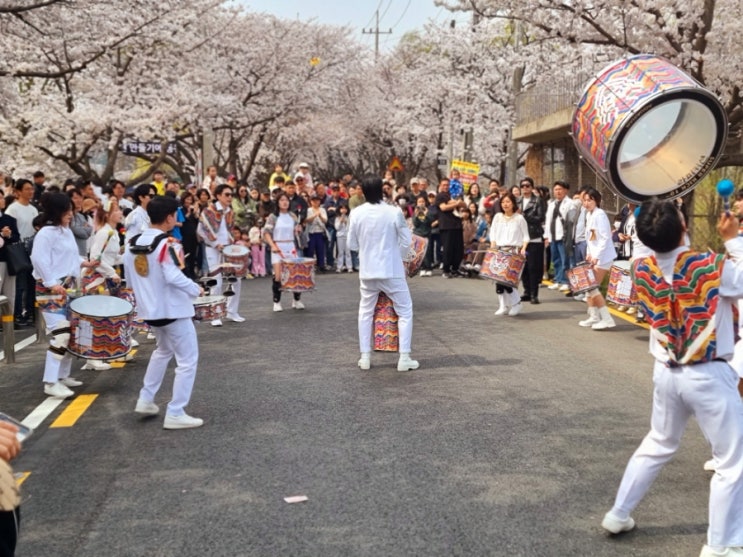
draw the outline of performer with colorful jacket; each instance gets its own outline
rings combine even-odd
[[[151,356],[134,412],[144,415],[156,415],[160,411],[154,400],[161,385],[170,360],[175,356],[176,364],[172,398],[168,405],[164,422],[164,429],[180,429],[200,427],[204,420],[187,415],[185,408],[190,400],[195,379],[199,355],[197,338],[193,321],[194,311],[193,300],[202,294],[203,290],[183,274],[184,262],[182,247],[179,242],[168,235],[177,221],[177,201],[171,197],[157,196],[150,201],[147,211],[152,225],[141,234],[132,238],[129,248],[124,256],[125,271],[136,296],[139,314],[153,329],[157,345]]]
[[[231,233],[234,215],[231,208],[233,192],[231,187],[225,183],[216,187],[215,192],[216,201],[201,212],[198,233],[204,239],[207,262],[210,273],[214,273],[217,283],[213,291],[214,295],[223,295],[222,249],[233,241]],[[239,279],[233,285],[234,295],[229,297],[227,303],[227,319],[236,322],[242,322],[246,320],[238,314],[241,288],[241,283]],[[221,318],[211,321],[212,326],[222,326]]]
[[[636,259],[632,267],[640,305],[651,327],[650,351],[655,359],[653,377],[655,386],[650,431],[629,461],[612,508],[603,518],[602,527],[615,534],[633,529],[635,524],[630,514],[640,502],[665,464],[675,455],[688,420],[693,415],[711,446],[716,463],[716,472],[710,483],[708,540],[701,553],[702,557],[716,555],[743,556],[743,442],[743,404],[737,389],[738,377],[729,362],[734,352],[736,323],[735,310],[737,301],[743,297],[743,238],[739,238],[737,217],[723,214],[717,226],[731,259],[722,254],[693,252],[685,244],[685,223],[674,202],[653,200],[643,204],[636,222],[639,239],[656,254]]]

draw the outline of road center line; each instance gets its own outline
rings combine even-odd
[[[49,427],[54,428],[69,427],[73,426],[82,415],[98,396],[97,394],[87,394],[77,396]]]

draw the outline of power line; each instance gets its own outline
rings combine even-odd
[[[408,0],[407,4],[402,14],[395,24],[391,25],[393,30],[402,20],[406,14],[411,4],[412,0]]]
[[[364,25],[362,29],[367,27],[371,24],[375,17],[375,14],[374,14],[373,14],[368,22]],[[381,8],[382,2],[385,0],[379,0],[379,3],[376,9],[375,13]]]
[[[384,19],[385,16],[391,6],[392,0],[389,0],[387,6],[384,11],[380,17],[380,20]]]

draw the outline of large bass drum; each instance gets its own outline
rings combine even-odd
[[[719,100],[690,76],[664,59],[646,53],[618,61],[603,69],[587,87],[577,106],[572,123],[572,135],[579,153],[604,181],[626,200],[640,203],[649,198],[673,199],[693,188],[714,166],[724,150],[727,133],[727,119],[725,110]]]

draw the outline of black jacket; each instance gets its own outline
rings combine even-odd
[[[2,214],[0,217],[0,230],[7,226],[11,231],[11,236],[8,238],[3,237],[4,243],[2,248],[0,248],[0,261],[7,261],[6,247],[4,246],[15,243],[20,242],[20,235],[17,226],[17,222],[15,218],[6,214]]]
[[[545,208],[541,198],[532,195],[529,199],[526,205],[521,204],[522,209],[522,213],[527,223],[529,232],[530,240],[542,239],[544,234],[544,230]]]

